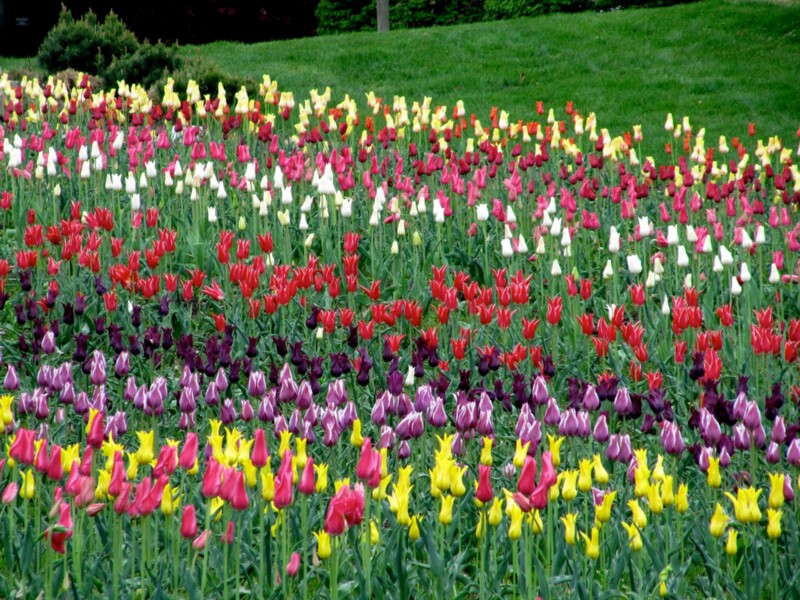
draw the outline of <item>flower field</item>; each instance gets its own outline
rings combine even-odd
[[[10,82],[0,74],[0,498],[0,597],[51,598],[615,598],[674,597],[786,598],[799,596],[800,476],[800,299],[800,174],[794,141],[763,136],[754,122],[746,139],[706,139],[702,128],[669,115],[658,139],[642,139],[641,126],[609,133],[585,107],[531,105],[530,115],[470,114],[464,105],[438,106],[430,99],[331,97],[330,89],[298,98],[265,75],[257,98],[229,90],[203,97],[195,84],[179,91],[168,85],[159,104],[134,84],[98,91],[85,76],[69,88],[58,80]]]

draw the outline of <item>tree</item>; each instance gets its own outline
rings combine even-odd
[[[389,14],[389,0],[377,0],[377,28],[378,32],[382,32],[389,31],[390,27]]]

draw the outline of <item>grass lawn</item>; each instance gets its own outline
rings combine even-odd
[[[667,112],[672,112],[677,120],[688,114],[695,131],[704,126],[711,144],[719,134],[746,136],[748,122],[756,122],[758,136],[777,135],[793,146],[800,121],[800,3],[796,0],[781,3],[750,0],[708,0],[666,8],[556,15],[442,28],[396,31],[388,34],[362,33],[246,45],[227,41],[183,49],[189,55],[198,52],[236,74],[260,78],[265,72],[300,98],[313,88],[332,87],[334,100],[348,93],[363,103],[367,90],[387,99],[404,94],[409,103],[431,95],[435,104],[451,104],[462,98],[467,110],[485,118],[492,105],[509,111],[512,120],[533,118],[536,99],[558,108],[562,119],[564,102],[571,99],[580,113],[597,112],[599,127],[607,127],[616,134],[642,123],[645,137],[666,136],[661,129]],[[31,63],[31,59],[0,59],[0,67],[20,67]]]

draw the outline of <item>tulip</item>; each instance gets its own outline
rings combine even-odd
[[[180,530],[180,535],[186,539],[193,538],[197,535],[197,528],[196,511],[194,505],[191,504],[184,507]]]
[[[600,552],[599,541],[599,531],[597,527],[593,527],[591,531],[591,535],[589,536],[582,532],[580,534],[586,545],[586,554],[589,559],[596,560],[599,556]]]
[[[286,572],[288,576],[294,576],[298,573],[300,566],[301,558],[299,552],[294,552],[291,556],[289,561],[286,567]]]
[[[331,543],[329,534],[323,530],[316,532],[312,532],[317,542],[317,555],[320,560],[325,560],[329,558],[332,552],[331,547]]]
[[[569,513],[560,519],[564,525],[565,529],[565,542],[569,545],[575,545],[576,539],[576,527],[577,513]]]
[[[782,532],[781,525],[782,511],[771,508],[767,510],[768,518],[767,534],[770,539],[775,539],[779,538]]]
[[[441,497],[441,506],[438,515],[438,521],[444,525],[449,525],[452,521],[453,516],[452,514],[455,497],[451,495],[447,495],[443,494]]]
[[[580,459],[579,464],[579,474],[577,482],[577,487],[581,492],[585,493],[591,490],[592,484],[592,480],[591,475],[594,462],[588,459]]]
[[[647,524],[647,519],[646,515],[639,505],[637,500],[630,500],[627,504],[631,512],[632,518],[632,522],[636,525],[639,530],[643,530]]]
[[[475,498],[483,504],[485,504],[491,500],[493,496],[493,492],[491,482],[490,465],[481,464],[479,467],[479,478]]]
[[[643,544],[640,532],[636,525],[632,523],[622,522],[623,527],[626,531],[628,535],[629,539],[629,548],[635,552],[641,551]]]
[[[717,502],[714,514],[712,516],[709,528],[710,533],[713,537],[718,538],[722,536],[729,521],[729,517],[725,514],[721,505]]]
[[[769,508],[774,509],[781,509],[785,501],[784,488],[786,477],[783,473],[770,473],[769,475],[771,486],[770,495],[769,493],[768,502]]]

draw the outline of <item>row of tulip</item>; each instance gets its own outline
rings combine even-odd
[[[435,108],[428,98],[408,109],[404,98],[331,101],[330,89],[299,102],[265,76],[258,101],[239,91],[229,107],[225,91],[203,99],[191,83],[183,99],[168,85],[161,105],[122,81],[115,90],[93,90],[87,77],[70,89],[57,80],[11,83],[0,74],[0,329],[3,333],[0,474],[3,595],[202,596],[537,597],[563,593],[590,597],[602,590],[682,596],[793,594],[797,516],[794,498],[800,461],[798,272],[800,180],[792,151],[779,140],[720,140],[713,149],[686,119],[665,122],[665,163],[644,154],[641,127],[615,138],[567,102],[564,121],[537,103],[535,121],[516,121],[494,109],[484,124],[461,105]]]

